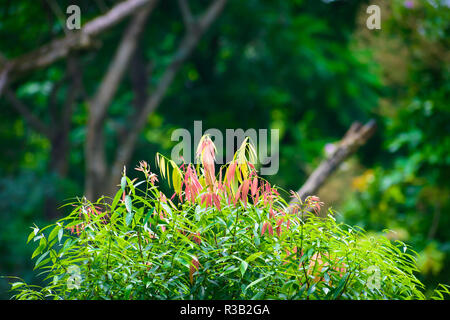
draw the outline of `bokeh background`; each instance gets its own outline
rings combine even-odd
[[[374,233],[386,232],[388,237],[405,241],[418,253],[419,277],[431,291],[438,283],[450,284],[450,210],[449,191],[450,169],[450,61],[449,40],[450,2],[443,0],[411,0],[369,1],[347,0],[292,0],[286,1],[258,0],[229,0],[220,14],[207,29],[187,57],[182,62],[157,107],[146,116],[127,165],[130,173],[140,160],[147,160],[153,169],[156,151],[169,156],[174,143],[169,137],[176,128],[193,129],[193,120],[203,120],[203,129],[216,128],[224,132],[228,128],[280,129],[279,173],[267,179],[286,190],[297,190],[326,155],[326,146],[339,140],[354,121],[366,122],[373,117],[379,125],[376,134],[329,178],[318,194],[344,223],[360,226]],[[32,271],[34,263],[30,258],[36,244],[25,244],[33,223],[42,226],[67,213],[68,207],[55,210],[69,199],[85,194],[88,176],[86,151],[90,107],[132,18],[128,17],[95,37],[95,44],[88,48],[74,49],[70,54],[47,66],[19,74],[11,73],[7,88],[0,97],[0,276],[17,276],[37,285],[41,280]],[[139,36],[136,48],[118,84],[101,125],[96,128],[104,139],[96,146],[104,151],[104,163],[111,166],[119,149],[138,120],[135,116],[151,96],[157,94],[158,86],[172,62],[187,29],[180,6],[183,1],[164,0],[156,4]],[[106,13],[120,1],[113,0],[0,0],[0,71],[10,61],[65,35],[66,6],[77,4],[81,9],[81,25]],[[381,8],[381,30],[370,30],[366,27],[367,7],[375,3]],[[189,0],[193,17],[201,16],[213,0]],[[0,278],[0,298],[9,299],[8,278]]]

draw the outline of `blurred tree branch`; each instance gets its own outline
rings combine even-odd
[[[6,98],[11,104],[23,117],[28,124],[35,130],[45,136],[49,138],[51,137],[51,131],[44,122],[43,122],[36,116],[32,113],[30,108],[24,104],[21,100],[19,100],[13,90],[12,90],[6,85],[4,88],[4,93]]]
[[[56,39],[45,45],[39,48],[14,59],[0,63],[0,95],[6,82],[12,76],[16,78],[23,74],[36,69],[45,67],[57,61],[62,58],[67,57],[70,52],[74,50],[85,49],[93,46],[95,42],[91,39],[96,36],[112,27],[147,4],[156,3],[156,0],[128,0],[118,4],[106,13],[88,22],[82,27],[80,31],[68,34],[62,38]]]
[[[178,0],[178,4],[181,12],[183,21],[187,30],[189,30],[191,29],[193,24],[195,21],[188,4],[187,1],[188,0]]]
[[[376,124],[374,120],[371,120],[364,125],[358,122],[354,122],[344,136],[338,143],[336,147],[330,155],[324,160],[321,163],[311,174],[303,185],[297,192],[298,196],[303,200],[308,196],[315,194],[328,178],[339,166],[343,162],[350,156],[356,152],[360,146],[364,145],[367,141],[374,133],[376,129]],[[295,199],[290,202],[291,209],[298,201]]]

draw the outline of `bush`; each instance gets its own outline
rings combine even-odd
[[[143,172],[145,180],[139,182],[128,178],[124,169],[121,187],[113,199],[102,198],[93,204],[84,199],[78,202],[70,215],[42,229],[35,227],[27,240],[39,243],[31,258],[37,257],[35,269],[40,269],[49,283],[44,289],[30,286],[23,282],[12,283],[15,299],[347,299],[423,299],[423,286],[413,274],[417,269],[414,256],[401,241],[393,243],[384,237],[367,237],[364,232],[336,222],[330,211],[325,219],[318,216],[322,203],[313,195],[291,207],[280,195],[280,190],[256,175],[254,149],[248,141],[244,142],[232,161],[216,173],[214,162],[215,148],[208,136],[203,137],[197,153],[200,165],[184,164],[180,165],[158,154],[157,161],[163,178],[168,178],[175,192],[170,199],[160,192],[157,185],[158,178],[143,161],[136,170]],[[443,285],[434,297],[441,298],[447,288]]]

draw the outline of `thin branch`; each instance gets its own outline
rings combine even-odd
[[[51,132],[48,128],[39,118],[35,116],[25,104],[17,98],[15,94],[9,87],[4,87],[4,94],[6,98],[11,104],[25,119],[28,123],[33,129],[49,138],[51,137]]]
[[[10,70],[10,65],[7,65],[0,73],[0,98],[4,90],[7,85],[9,79],[8,77]]]
[[[56,124],[58,120],[59,121],[58,117],[59,113],[57,109],[57,104],[58,93],[63,85],[66,81],[68,77],[67,78],[67,74],[57,81],[53,83],[53,85],[49,95],[48,102],[48,107],[50,115],[51,121]]]
[[[62,126],[67,133],[70,129],[70,125],[72,118],[73,111],[75,104],[77,98],[82,89],[82,76],[81,69],[77,55],[72,54],[68,56],[67,65],[67,73],[71,79],[71,83],[67,93],[64,105],[65,107],[62,112],[61,119]]]
[[[195,21],[188,4],[187,1],[188,0],[178,0],[178,4],[181,12],[183,21],[187,29],[190,30],[193,26],[194,21]]]
[[[0,52],[0,70],[3,70],[1,71],[0,72],[0,98],[2,94],[2,93],[8,82],[8,78],[9,72],[11,68],[11,65],[7,60],[4,55]]]
[[[317,192],[327,179],[339,166],[339,165],[351,155],[356,152],[359,147],[365,144],[368,139],[372,136],[376,128],[376,124],[373,119],[363,126],[359,122],[354,122],[343,138],[338,144],[334,151],[315,169],[301,188],[297,192],[299,196],[302,200],[311,195]],[[297,202],[297,200],[292,200],[290,204],[291,209]]]
[[[146,63],[143,54],[142,50],[138,47],[131,61],[129,71],[129,76],[132,90],[134,95],[133,104],[135,108],[136,112],[135,114],[139,114],[139,112],[143,107],[148,97],[148,92],[147,88],[152,75],[153,64],[152,62]],[[133,119],[128,119],[134,123]]]

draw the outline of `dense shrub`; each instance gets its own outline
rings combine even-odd
[[[32,287],[22,282],[12,283],[15,299],[347,299],[422,299],[423,286],[412,274],[417,270],[414,257],[402,242],[391,243],[386,237],[367,237],[364,232],[336,222],[331,213],[325,219],[317,216],[322,204],[318,198],[313,196],[290,207],[280,195],[278,189],[256,175],[254,148],[245,141],[231,162],[216,172],[214,163],[215,147],[207,135],[202,139],[197,153],[200,165],[186,164],[179,166],[158,154],[157,161],[163,178],[168,178],[175,192],[170,199],[160,192],[157,185],[158,178],[143,161],[136,170],[143,172],[145,181],[130,180],[124,171],[120,189],[113,199],[100,198],[95,204],[83,199],[76,204],[70,215],[42,229],[35,227],[28,238],[39,244],[32,257],[37,257],[35,269],[41,269],[49,284],[43,288]],[[442,297],[443,288],[436,292],[436,298]]]

